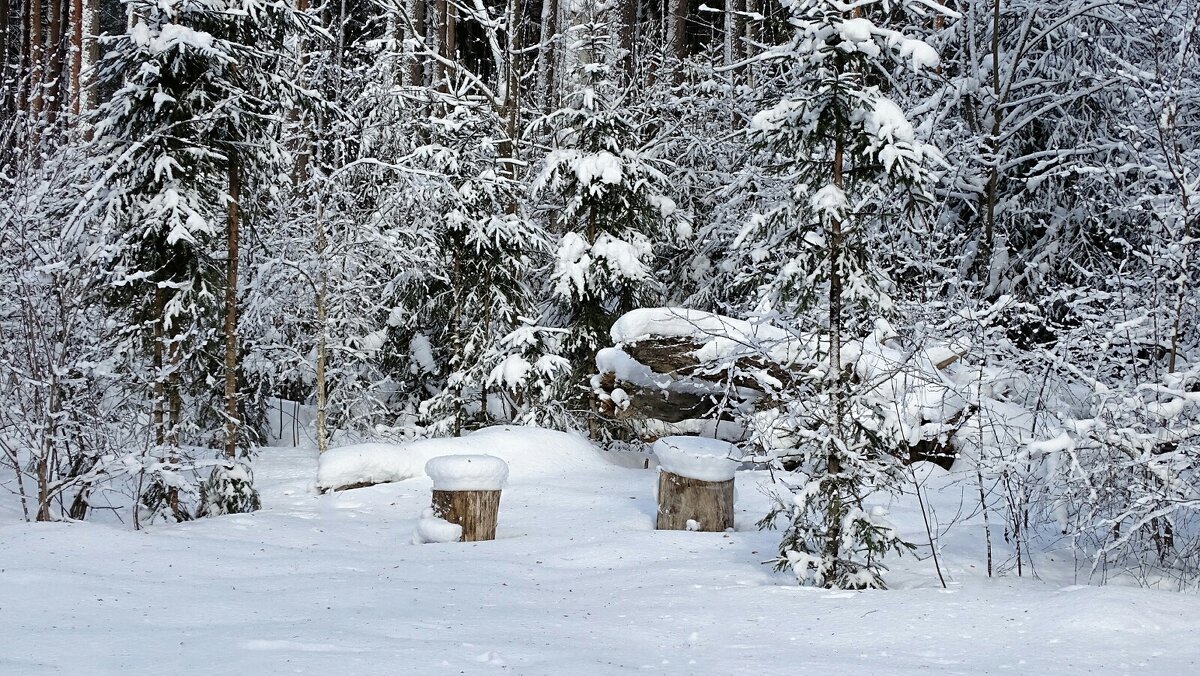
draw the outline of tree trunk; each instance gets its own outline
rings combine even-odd
[[[28,111],[35,125],[41,113],[43,101],[42,96],[43,59],[44,55],[42,25],[41,0],[29,0],[28,44],[30,83],[29,106]]]
[[[226,415],[225,432],[225,456],[231,459],[236,457],[240,420],[238,403],[237,380],[238,367],[237,300],[239,245],[239,215],[240,186],[239,163],[235,152],[230,155],[228,175],[229,186],[227,275],[225,297],[225,410]]]
[[[637,24],[637,0],[621,0],[620,5],[619,45],[623,53],[621,61],[626,85],[635,81],[636,74],[636,59],[635,55]]]
[[[319,454],[328,451],[326,366],[327,362],[327,294],[328,276],[327,267],[328,263],[325,256],[327,245],[323,222],[323,205],[317,204],[317,246],[319,265],[316,295],[316,309],[318,333],[316,364],[316,395],[317,407],[315,424]]]
[[[73,116],[78,116],[81,112],[82,85],[81,78],[83,59],[83,38],[84,32],[83,15],[84,0],[70,0],[69,24],[70,28],[69,69],[69,86],[70,110]]]
[[[537,95],[544,111],[552,110],[556,101],[554,94],[554,82],[556,75],[556,59],[559,52],[557,42],[558,20],[558,0],[542,0],[542,9],[540,33],[540,43],[541,47],[538,51],[538,70]]]
[[[434,50],[438,56],[443,56],[445,52],[445,18],[447,14],[447,0],[434,0],[434,16],[427,30],[431,32],[435,39]],[[433,86],[439,91],[445,91],[446,65],[439,60],[435,60],[433,72]]]
[[[49,86],[46,113],[47,124],[52,125],[56,122],[58,110],[61,105],[62,77],[62,54],[64,34],[62,20],[62,12],[63,0],[50,0],[50,14],[48,28],[47,41],[49,49],[48,59],[49,65],[46,78]]]
[[[522,0],[511,0],[510,5],[508,52],[508,63],[505,92],[504,107],[500,114],[506,121],[506,137],[499,145],[500,160],[507,162],[501,169],[504,174],[513,180],[517,180],[517,140],[520,134],[521,88],[520,74],[523,70],[523,55],[525,46],[521,29],[524,4]],[[515,214],[518,208],[517,197],[515,196],[506,206],[506,213]]]
[[[842,224],[838,218],[830,218],[829,252],[830,260],[829,305],[830,347],[829,359],[831,398],[834,408],[832,431],[834,443],[830,445],[827,458],[827,474],[835,484],[829,508],[826,553],[829,559],[835,561],[839,559],[842,517],[844,512],[838,476],[841,472],[839,446],[842,440],[846,413],[848,406],[848,394],[841,364],[841,349],[843,337],[843,285],[841,259],[844,246]],[[833,182],[839,189],[843,189],[844,151],[843,131],[835,128]]]
[[[165,353],[163,324],[164,320],[164,301],[162,288],[156,286],[154,293],[154,301],[155,305],[153,366],[155,374],[153,389],[152,423],[154,428],[154,436],[156,445],[162,447],[166,441],[164,422],[164,415],[166,407],[164,379],[164,357]]]
[[[657,530],[692,530],[704,532],[721,532],[734,527],[734,480],[715,482],[702,481],[685,477],[660,469],[658,484],[658,509],[656,525]]]
[[[497,490],[463,491],[452,491],[432,490],[432,507],[436,516],[462,526],[462,542],[486,541],[495,539],[501,491]]]
[[[674,63],[671,64],[672,74],[672,83],[676,85],[682,84],[684,75],[683,62],[687,58],[686,27],[689,5],[688,0],[669,0],[668,35],[667,43]]]
[[[8,0],[0,0],[0,80],[10,83],[10,68],[12,53],[10,46],[10,41],[12,33],[10,29],[9,14],[10,9]],[[11,119],[14,101],[10,98],[13,92],[11,85],[0,89],[0,117]]]
[[[426,10],[427,0],[410,0],[409,4],[411,27],[412,34],[410,37],[425,44],[426,39]],[[408,77],[410,86],[420,87],[425,85],[425,66],[426,58],[422,56],[414,56],[409,63],[409,73]]]

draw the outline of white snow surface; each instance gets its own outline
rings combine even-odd
[[[448,455],[431,458],[425,465],[425,473],[432,479],[434,490],[451,491],[489,491],[502,490],[509,473],[507,464],[496,456],[466,454],[468,455]]]
[[[448,521],[435,515],[431,507],[424,511],[421,518],[416,525],[412,540],[413,544],[451,543],[460,541],[462,534],[462,526]]]
[[[394,482],[425,476],[426,463],[432,458],[449,455],[491,455],[507,462],[511,476],[524,478],[541,477],[603,466],[606,462],[597,450],[585,439],[577,435],[537,428],[509,426],[497,426],[480,430],[458,438],[426,439],[403,444],[367,443],[330,449],[319,458],[316,484],[321,490],[366,483],[372,484]]]
[[[766,322],[747,321],[709,312],[679,307],[636,308],[617,319],[610,331],[610,337],[616,346],[639,342],[653,337],[666,338],[692,338],[699,346],[693,353],[700,362],[718,362],[740,356],[766,354],[770,359],[779,363],[787,363],[807,348],[804,338],[792,334],[780,327]]]
[[[652,450],[662,469],[674,474],[699,481],[717,482],[726,481],[734,478],[741,454],[735,445],[719,439],[691,436],[672,436],[659,439],[653,445]]]
[[[513,471],[501,503],[497,541],[413,546],[410,537],[429,505],[431,481],[420,474],[408,481],[321,495],[312,489],[318,453],[307,447],[264,448],[253,464],[263,510],[135,531],[120,523],[21,523],[15,498],[0,493],[0,674],[214,674],[520,674],[524,675],[869,673],[874,675],[1200,673],[1200,623],[1196,594],[1074,584],[1069,550],[1037,552],[1037,579],[1014,575],[1000,524],[993,524],[1000,576],[990,579],[985,571],[983,523],[972,515],[970,482],[928,467],[922,474],[937,533],[957,514],[968,519],[941,536],[940,559],[948,588],[939,585],[914,497],[883,504],[903,536],[921,545],[918,557],[889,560],[890,591],[848,592],[797,587],[794,576],[759,563],[775,555],[780,533],[753,527],[768,508],[768,472],[738,471],[735,533],[655,532],[654,472],[616,466],[575,438],[554,463],[548,442],[558,435],[523,430],[482,434],[498,443],[506,434],[536,448],[534,470],[507,456]]]
[[[875,28],[874,24],[868,19],[862,18],[851,18],[843,21],[838,24],[838,30],[842,40],[852,43],[859,43],[868,41],[872,39]]]
[[[789,337],[785,331],[769,324],[758,324],[713,313],[681,307],[638,308],[622,315],[614,324],[610,331],[610,337],[615,344],[624,344],[636,342],[652,337],[686,337],[709,338],[714,336],[729,337],[735,339],[784,340]]]

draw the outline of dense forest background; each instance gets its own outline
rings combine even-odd
[[[832,556],[826,575],[876,574],[872,558],[902,546],[880,521],[849,508],[873,490],[903,490],[906,457],[939,448],[968,470],[981,509],[1003,524],[1013,568],[1026,567],[1036,538],[1068,539],[1093,562],[1093,575],[1131,574],[1146,584],[1193,585],[1199,564],[1200,354],[1196,249],[1200,196],[1200,3],[1195,0],[858,0],[335,0],[0,0],[0,450],[30,519],[83,519],[129,495],[135,524],[252,509],[258,504],[245,454],[263,441],[269,415],[288,401],[312,407],[318,448],[357,439],[454,435],[499,421],[580,430],[601,443],[634,444],[652,434],[643,420],[604,414],[628,403],[597,383],[597,352],[612,345],[612,323],[634,308],[687,308],[779,329],[802,350],[741,340],[745,349],[798,375],[784,380],[729,357],[713,368],[739,396],[714,397],[708,419],[736,422],[733,441],[798,476],[796,494],[825,497],[780,506],[788,521],[782,551]]]

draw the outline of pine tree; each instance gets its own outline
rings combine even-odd
[[[95,199],[105,222],[120,240],[122,252],[113,269],[115,284],[124,291],[113,300],[128,311],[152,356],[155,444],[166,449],[169,464],[178,464],[185,430],[199,433],[198,442],[213,437],[199,416],[209,415],[210,380],[223,370],[208,355],[224,349],[224,405],[215,417],[224,424],[224,458],[204,486],[198,511],[212,513],[253,509],[258,505],[246,467],[235,467],[239,440],[237,302],[241,185],[247,183],[264,192],[276,181],[287,155],[277,138],[278,107],[294,105],[304,97],[288,78],[290,37],[306,28],[302,18],[285,5],[263,2],[222,4],[182,0],[155,3],[133,0],[128,4],[134,21],[128,34],[105,39],[108,52],[100,65],[100,79],[117,92],[95,112],[94,183],[88,197]],[[187,518],[192,511],[179,503],[178,491],[195,489],[175,482],[169,486],[156,479],[153,494],[163,496],[175,519]],[[190,425],[184,418],[185,398],[195,407]]]
[[[791,569],[802,583],[841,588],[883,587],[881,556],[908,547],[882,518],[862,505],[868,492],[895,486],[901,464],[861,421],[864,411],[850,385],[855,356],[843,353],[844,345],[889,310],[888,280],[871,255],[872,250],[924,196],[929,177],[925,165],[935,154],[919,142],[903,111],[881,91],[888,83],[881,75],[895,68],[889,53],[918,67],[935,65],[937,55],[926,45],[858,15],[873,3],[858,3],[853,15],[835,0],[805,0],[784,5],[790,8],[795,35],[791,42],[766,53],[784,72],[784,96],[752,119],[750,135],[789,186],[784,202],[752,219],[735,244],[748,252],[747,274],[760,279],[763,311],[825,311],[817,367],[824,374],[808,383],[812,390],[797,393],[784,410],[801,429],[800,482],[764,523],[783,513],[789,517],[777,564]]]
[[[557,324],[568,329],[559,352],[570,361],[577,376],[590,371],[596,350],[607,343],[609,330],[618,316],[632,309],[654,303],[663,286],[654,276],[656,255],[678,238],[674,226],[681,222],[665,171],[665,163],[655,156],[642,129],[635,125],[613,80],[613,45],[602,24],[590,23],[575,27],[571,49],[576,60],[575,73],[577,88],[567,99],[567,106],[546,117],[556,146],[545,159],[533,187],[535,197],[550,198],[561,233],[550,280],[557,305]]]
[[[436,342],[445,367],[438,394],[421,405],[436,432],[457,434],[467,426],[494,419],[489,407],[490,376],[497,364],[513,355],[503,340],[537,314],[528,280],[532,272],[541,267],[548,248],[546,232],[516,213],[522,186],[512,178],[496,139],[503,137],[502,120],[488,108],[462,101],[444,115],[430,117],[421,124],[428,142],[415,150],[415,167],[431,174],[423,179],[415,200],[426,210],[421,214],[435,259],[430,262],[429,283],[422,288],[422,322]]]

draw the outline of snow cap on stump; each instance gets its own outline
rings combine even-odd
[[[662,470],[684,477],[700,481],[717,482],[727,481],[734,478],[735,472],[740,463],[740,453],[735,445],[718,439],[688,436],[672,436],[661,438],[654,443],[652,450],[657,459]]]
[[[425,472],[433,481],[433,489],[441,491],[501,491],[508,476],[508,465],[500,458],[488,455],[447,455],[432,458],[425,464]]]

